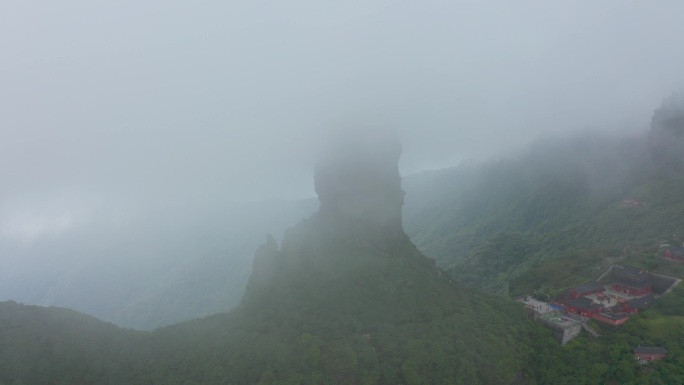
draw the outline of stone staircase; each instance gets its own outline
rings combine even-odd
[[[601,336],[597,331],[587,324],[587,322],[582,322],[582,328],[594,337],[599,337]]]

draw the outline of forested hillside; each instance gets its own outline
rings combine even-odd
[[[682,107],[666,104],[654,114],[653,127],[649,135],[624,138],[588,133],[581,135],[538,142],[525,152],[497,161],[484,164],[465,164],[454,169],[425,173],[406,178],[405,190],[423,192],[416,194],[407,194],[406,229],[419,248],[452,273],[457,280],[495,293],[508,293],[510,280],[519,276],[541,261],[589,252],[606,256],[620,256],[625,247],[633,244],[653,245],[659,240],[675,237],[677,242],[684,240],[684,194],[684,175],[680,153],[675,151],[683,141],[677,113]],[[635,200],[636,205],[624,204],[624,200]]]
[[[149,336],[145,333],[120,329],[113,325],[68,309],[49,307],[28,306],[9,301],[0,303],[0,384],[14,385],[19,384],[89,384],[100,383],[123,384],[131,383],[131,374],[146,365],[150,356],[148,340]]]

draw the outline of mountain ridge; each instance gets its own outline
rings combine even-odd
[[[321,195],[321,210],[288,230],[279,248],[272,236],[258,249],[254,261],[254,270],[241,303],[229,312],[135,334],[101,325],[105,335],[121,335],[125,343],[113,357],[114,362],[100,371],[100,380],[119,378],[119,383],[314,384],[417,384],[421,383],[492,384],[521,383],[527,375],[533,335],[550,338],[546,332],[524,317],[522,309],[513,302],[462,288],[415,247],[403,230],[401,220],[403,197],[397,163],[400,150],[392,137],[385,141],[380,137],[368,142],[350,138],[341,154],[355,153],[354,157],[340,156],[321,162],[316,169],[316,183]],[[84,381],[82,365],[94,365],[88,358],[82,357],[57,375],[51,370],[52,381]],[[52,351],[38,350],[34,361],[26,364],[34,370],[40,361],[49,367],[57,364]],[[17,344],[28,343],[40,330],[13,331],[23,336],[2,347],[6,355]],[[38,337],[48,342],[62,337],[73,349],[80,350],[81,342],[63,333]],[[0,381],[13,382],[17,377],[0,375]],[[100,352],[111,350],[111,343],[102,343]],[[135,368],[121,372],[122,367]]]

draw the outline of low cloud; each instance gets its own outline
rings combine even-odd
[[[50,215],[41,215],[37,213],[27,212],[19,212],[17,213],[8,215],[1,220],[0,225],[0,235],[6,238],[24,243],[30,243],[39,238],[45,237],[56,236],[66,232],[79,222],[75,213],[66,212]]]

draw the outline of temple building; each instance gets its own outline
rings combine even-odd
[[[638,363],[643,365],[649,362],[658,360],[662,359],[666,357],[668,352],[666,348],[660,347],[642,346],[638,346],[633,349],[634,356]]]
[[[598,279],[570,289],[556,299],[555,303],[563,308],[566,314],[576,314],[586,318],[594,319],[602,322],[614,325],[620,325],[627,321],[630,316],[648,308],[656,301],[657,296],[662,295],[679,281],[675,278],[649,272],[628,266],[613,265],[609,270]]]

